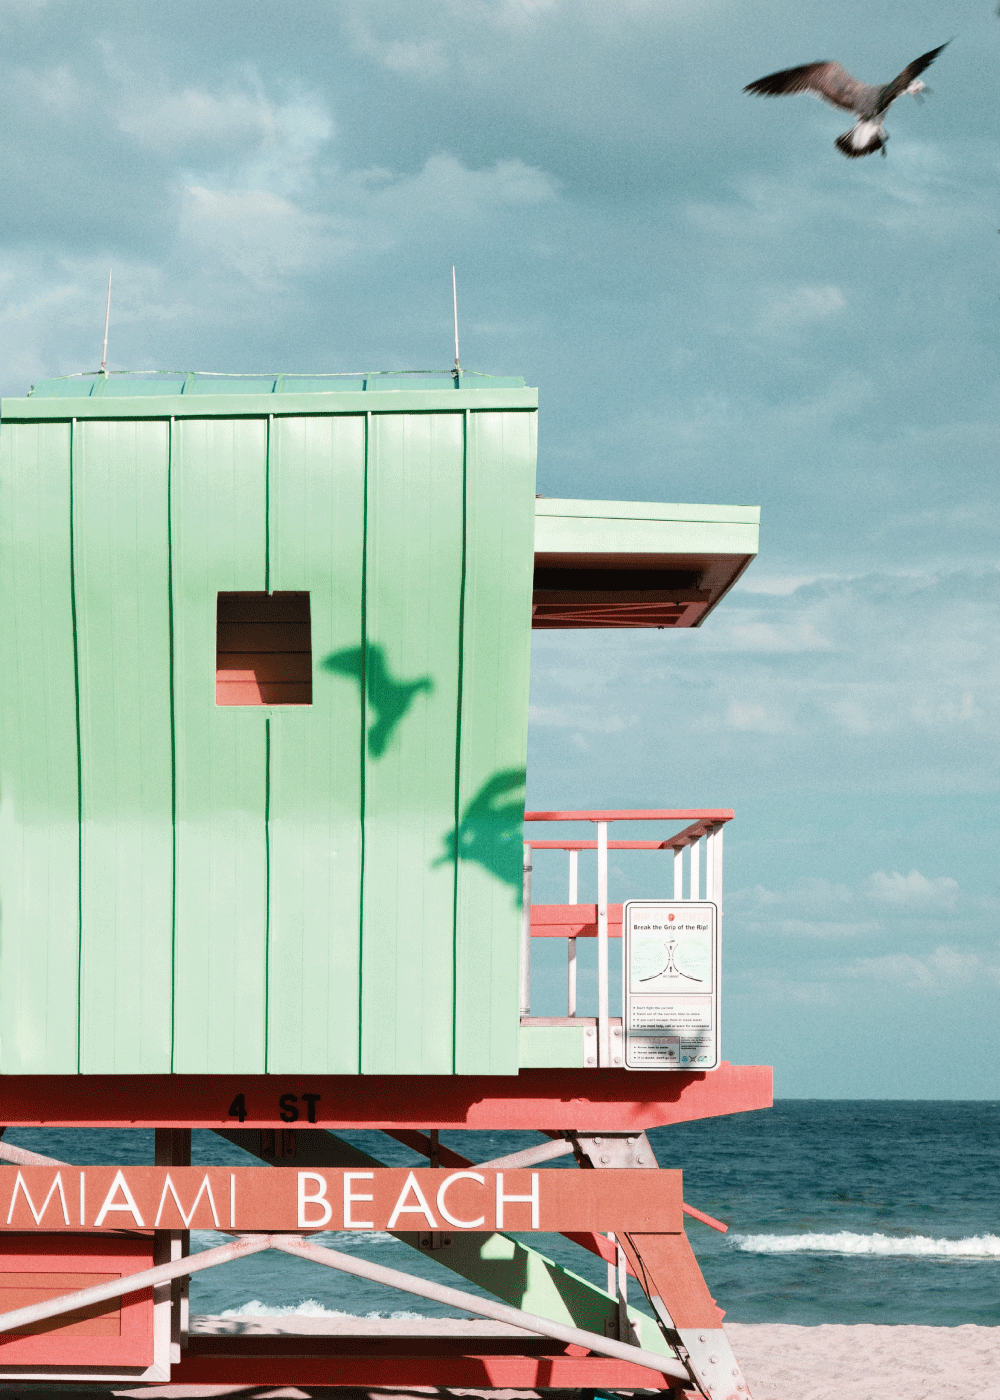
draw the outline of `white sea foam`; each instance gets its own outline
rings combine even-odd
[[[926,1257],[974,1259],[1000,1259],[1000,1236],[988,1234],[955,1240],[922,1236],[895,1237],[878,1234],[867,1235],[842,1231],[835,1233],[729,1235],[730,1242],[742,1251],[766,1254],[778,1254],[804,1252],[822,1252],[849,1255],[872,1255],[890,1257]]]
[[[363,1314],[354,1314],[343,1310],[327,1308],[315,1299],[308,1299],[296,1305],[268,1306],[256,1298],[234,1308],[225,1309],[218,1316],[229,1319],[268,1317],[300,1317],[309,1318],[332,1317],[338,1318],[361,1317],[367,1320],[386,1319],[401,1321],[420,1320],[424,1315],[408,1311],[395,1311],[388,1313],[373,1311]]]

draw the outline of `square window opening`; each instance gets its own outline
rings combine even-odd
[[[218,706],[253,706],[266,705],[297,706],[312,705],[312,670],[310,592],[219,592],[217,602],[216,701]]]

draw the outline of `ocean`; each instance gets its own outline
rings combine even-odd
[[[691,1219],[686,1228],[709,1285],[729,1321],[742,1323],[1000,1325],[1000,1104],[990,1101],[871,1101],[779,1100],[773,1109],[658,1129],[649,1134],[660,1165],[684,1170],[684,1200],[729,1224],[725,1236]],[[196,1275],[191,1280],[192,1313],[439,1316],[451,1310],[284,1256],[266,1254]],[[9,1129],[5,1140],[78,1164],[153,1161],[152,1131]],[[385,1235],[359,1232],[321,1237],[332,1246],[477,1293],[436,1261]],[[444,1132],[441,1141],[475,1160],[486,1160],[541,1139],[533,1134]],[[607,1272],[603,1262],[560,1236],[543,1235],[532,1241],[544,1254],[603,1287]],[[421,1165],[424,1159],[377,1133],[347,1133],[344,1137],[391,1166]],[[193,1161],[251,1165],[254,1160],[210,1132],[193,1134]],[[208,1248],[225,1237],[196,1231],[192,1248]],[[642,1308],[641,1294],[633,1281],[629,1301]]]

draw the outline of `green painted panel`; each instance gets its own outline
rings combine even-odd
[[[82,773],[82,917],[80,1069],[84,1072],[167,1072],[170,1068],[173,856],[168,528],[168,427],[162,422],[125,421],[78,424],[74,447],[74,531]]]
[[[532,584],[536,443],[534,414],[470,414],[467,472],[466,571],[463,619],[463,683],[460,756],[456,941],[455,1071],[461,1073],[518,1073],[519,977],[523,828]]]
[[[313,657],[313,705],[271,712],[269,839],[270,858],[268,1047],[267,1070],[277,1072],[357,1073],[359,1060],[362,700],[360,683],[365,505],[365,418],[353,416],[275,420],[272,432],[270,481],[271,589],[309,592]]]
[[[38,396],[0,399],[0,414],[5,422],[67,419],[71,414],[83,418],[164,417],[231,417],[237,414],[247,417],[265,416],[272,413],[291,416],[333,413],[455,413],[467,408],[473,411],[518,409],[537,411],[537,389],[524,388],[425,388],[403,393],[396,389],[368,388],[367,392],[360,388],[346,392],[331,391],[336,397],[317,392],[283,393],[279,403],[270,392],[241,394],[237,398],[220,388],[218,392],[193,395],[186,393],[157,397],[155,387],[148,398],[132,397],[93,396],[68,403],[57,398]]]
[[[502,1233],[489,1234],[456,1231],[451,1234],[451,1247],[438,1252],[420,1251],[426,1258],[433,1258],[507,1303],[536,1315],[605,1336],[605,1323],[617,1314],[617,1302],[612,1296],[518,1240]],[[627,1311],[641,1345],[661,1355],[674,1355],[654,1321],[630,1307]],[[415,1246],[420,1236],[400,1237]]]
[[[754,555],[758,551],[759,527],[756,522],[677,520],[649,518],[597,518],[588,516],[539,514],[536,531],[536,547],[539,553],[690,554]]]
[[[77,741],[72,602],[70,492],[70,425],[4,426],[0,439],[0,739],[0,1067],[4,1073],[67,1073],[77,1071],[79,926]]]
[[[584,1068],[584,1030],[582,1026],[521,1026],[519,1033],[519,1068]]]
[[[264,1070],[267,918],[267,852],[265,820],[267,796],[267,711],[215,706],[216,599],[219,591],[261,591],[266,582],[267,419],[207,419],[178,422],[173,425],[172,501],[176,788],[176,869],[174,1070],[178,1072],[259,1072]]]
[[[362,951],[362,1071],[369,1073],[451,1073],[453,1069],[454,907],[454,849],[458,684],[463,538],[463,420],[460,414],[373,417],[369,444],[367,582],[364,907]]]

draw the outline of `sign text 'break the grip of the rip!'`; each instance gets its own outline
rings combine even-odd
[[[60,1165],[7,1167],[0,1171],[0,1231],[90,1231],[211,1229],[245,1231],[361,1230],[600,1231],[675,1233],[682,1229],[682,1172],[675,1170],[577,1172],[572,1170],[314,1169]]]

